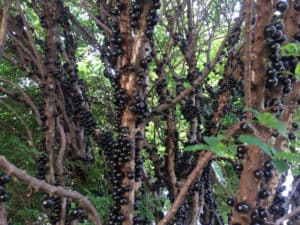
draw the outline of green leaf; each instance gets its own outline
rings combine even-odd
[[[299,164],[300,162],[300,156],[299,154],[285,151],[276,151],[275,154],[276,158],[283,159],[285,159],[291,162],[293,162]]]
[[[253,113],[257,118],[259,123],[273,129],[277,129],[280,133],[281,135],[286,136],[286,126],[283,122],[279,120],[270,113],[268,112],[260,113],[256,110],[251,108],[245,108],[244,111],[249,111]],[[300,68],[298,69],[300,70]],[[300,71],[298,72],[300,73]]]
[[[190,87],[190,83],[188,82],[184,82],[183,85],[184,88],[186,88]]]
[[[256,117],[259,116],[260,113],[256,110],[252,108],[245,108],[244,111],[246,112],[250,111],[250,112],[254,113],[254,114]]]
[[[299,44],[293,43],[289,43],[281,47],[281,52],[283,56],[298,56],[300,52],[299,51]]]
[[[264,153],[270,156],[274,155],[273,154],[273,150],[272,147],[264,142],[260,139],[256,137],[249,135],[241,135],[239,138],[240,141],[246,143],[250,145],[255,145],[259,147]]]
[[[298,80],[300,79],[300,62],[298,62],[298,63],[295,70],[295,74]]]
[[[214,170],[216,177],[219,182],[223,187],[227,186],[227,183],[223,173],[222,169],[218,163],[219,162],[214,161],[210,164],[212,165],[212,169]]]
[[[182,150],[186,151],[193,151],[208,150],[209,148],[209,146],[204,144],[194,144],[196,145],[191,145],[187,146]]]
[[[260,114],[257,116],[259,123],[264,125],[268,127],[273,129],[277,129],[283,136],[286,135],[286,125],[282,122],[280,121],[276,118],[270,113],[269,112],[265,112],[265,113]]]
[[[286,160],[282,159],[274,159],[272,160],[276,166],[277,170],[278,168],[279,173],[282,173],[288,170],[288,164]]]
[[[221,141],[223,137],[224,136],[220,135],[216,137],[214,136],[210,137],[206,136],[203,138],[206,143],[207,144],[201,144],[191,145],[184,148],[184,151],[194,151],[209,150],[215,153],[217,156],[222,157],[228,157],[227,151],[228,152],[228,146],[226,145]]]

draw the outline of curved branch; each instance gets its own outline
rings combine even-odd
[[[20,181],[21,181],[29,186],[31,186],[38,190],[39,189],[51,195],[54,195],[60,197],[65,197],[77,201],[85,208],[90,211],[92,219],[95,225],[101,225],[100,219],[97,211],[89,200],[84,196],[76,191],[68,190],[60,186],[56,186],[52,185],[49,184],[44,181],[38,179],[27,174],[25,171],[18,168],[6,159],[4,156],[0,155],[0,169],[4,171],[7,174],[14,177]]]

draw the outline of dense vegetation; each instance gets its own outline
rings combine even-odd
[[[300,224],[299,130],[300,76],[300,2],[293,0],[126,0],[0,0],[0,171],[0,224],[53,224],[140,225],[144,224],[209,225],[230,225]]]

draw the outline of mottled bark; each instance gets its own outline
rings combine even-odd
[[[0,225],[8,225],[7,216],[6,208],[5,207],[5,203],[2,203],[1,201],[0,206]]]

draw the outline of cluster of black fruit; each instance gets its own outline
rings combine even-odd
[[[275,196],[273,200],[273,202],[271,206],[269,207],[268,212],[273,215],[274,220],[275,220],[283,216],[288,212],[287,208],[285,208],[285,204],[287,201],[287,197],[283,196],[282,193],[284,191],[286,187],[284,186],[279,186],[276,191]]]
[[[192,100],[187,100],[184,105],[182,109],[182,113],[184,117],[187,121],[192,121],[192,119],[197,118],[199,115],[199,109],[194,105]]]
[[[38,171],[37,178],[43,180],[45,179],[45,176],[47,172],[48,168],[47,166],[48,158],[46,151],[45,140],[45,138],[43,138],[40,145],[39,152],[42,154],[38,157],[37,161],[38,165]]]
[[[182,225],[186,224],[186,220],[188,219],[189,207],[189,205],[187,201],[188,200],[184,201],[182,205],[179,208],[176,214],[175,215],[174,224],[178,225]]]
[[[115,225],[120,224],[125,220],[126,220],[126,216],[120,213],[121,206],[124,205],[129,204],[129,200],[123,196],[126,192],[132,191],[132,186],[124,187],[122,185],[122,181],[125,177],[125,176],[129,179],[135,179],[135,171],[130,171],[125,174],[122,170],[121,170],[124,164],[132,159],[131,152],[132,147],[131,143],[126,135],[130,131],[125,127],[120,130],[121,133],[117,141],[115,143],[111,133],[105,133],[101,138],[100,143],[103,147],[105,152],[108,164],[111,169],[111,180],[113,188],[112,193],[113,198],[114,202],[114,205],[111,210],[109,224]]]
[[[238,159],[244,159],[245,158],[246,148],[244,145],[239,145],[237,148],[237,154],[236,155]]]
[[[61,205],[61,199],[57,197],[51,197],[47,195],[45,195],[43,200],[42,204],[45,209],[50,210],[48,217],[52,225],[53,224],[57,224],[55,223],[59,222],[60,217]]]
[[[122,46],[125,42],[125,38],[121,35],[119,28],[119,23],[117,21],[111,22],[111,28],[113,35],[109,40],[105,40],[104,45],[105,53],[104,57],[105,56],[110,64],[110,65],[114,66],[116,64],[118,57],[122,55],[123,54],[123,50]],[[113,76],[113,74],[110,74],[110,76]]]
[[[49,195],[45,194],[44,197],[42,204],[44,208],[50,211],[48,217],[51,224],[56,224],[58,223],[60,219],[61,205],[61,198],[57,197],[50,197]],[[71,210],[70,209],[71,205],[69,201],[67,201],[67,215],[66,224],[69,225],[70,225],[73,220],[77,219],[81,222],[83,222],[87,217],[87,216],[85,212],[82,207],[76,207],[75,209]]]
[[[5,202],[9,199],[9,195],[8,194],[5,190],[5,184],[6,184],[11,180],[11,176],[8,175],[4,173],[3,172],[0,176],[0,202]]]
[[[88,100],[85,94],[84,88],[80,86],[80,81],[81,80],[77,79],[77,86],[78,84],[81,91],[81,93],[78,93],[77,88],[74,87],[71,83],[65,82],[61,84],[64,96],[65,108],[67,114],[70,119],[76,124],[85,129],[86,134],[91,134],[96,125],[96,122],[92,114],[86,105],[87,103],[88,105]]]
[[[202,184],[203,182],[204,188],[204,192],[200,193],[204,195],[204,201],[207,207],[207,213],[205,210],[204,213],[208,216],[205,218],[209,218],[209,220],[202,224],[210,225],[208,224],[217,224],[217,220],[218,221],[216,217],[217,213],[217,205],[215,201],[215,196],[211,178],[211,167],[209,164],[203,171],[203,173],[201,179]]]
[[[269,213],[275,214],[275,211],[272,212],[272,210],[263,208],[261,207],[256,208],[258,209],[254,209],[251,215],[252,225],[264,225],[267,221],[267,219],[269,215]],[[266,182],[268,182],[270,178],[274,176],[274,172],[275,166],[273,162],[269,161],[268,161],[264,164],[264,168],[254,171],[254,176],[258,179],[265,179]],[[244,213],[246,214],[250,212],[250,206],[246,203],[248,202],[241,202],[235,203],[235,202],[233,198],[228,198],[226,203],[230,206],[234,206],[234,204],[235,204],[235,208],[238,213]],[[262,187],[259,191],[257,196],[258,200],[263,200],[268,198],[271,194],[271,192],[266,188]],[[283,203],[284,201],[283,202],[284,197],[278,195],[277,198],[275,196],[277,206],[276,207],[277,209],[279,202]],[[244,152],[246,151],[242,147],[240,151]],[[285,189],[279,188],[281,193]],[[234,225],[238,225],[240,224],[236,224]],[[282,209],[279,210],[282,211]]]
[[[157,8],[158,10],[161,6],[160,0],[152,0],[152,6],[146,18],[146,25],[147,27],[145,33],[146,35],[149,39],[152,38],[154,32],[154,28],[157,23],[159,19],[158,15],[157,14]],[[139,18],[140,20],[141,13],[143,12],[142,1],[134,1],[131,3],[131,7],[129,13],[130,13],[131,23],[130,21],[131,27],[135,29],[139,27],[140,23]]]
[[[283,32],[285,26],[283,20],[279,18],[274,16],[272,24],[267,25],[264,29],[264,35],[267,40],[267,44],[270,51],[269,57],[270,63],[266,71],[267,78],[266,79],[266,88],[270,89],[281,86],[283,87],[283,94],[287,94],[293,89],[291,84],[295,81],[295,77],[292,75],[287,76],[284,72],[291,66],[294,67],[296,62],[294,57],[290,58],[287,60],[283,60],[280,53],[280,48],[281,44],[287,40],[287,36]],[[276,3],[276,9],[282,13],[286,11],[289,7],[288,2],[284,0],[281,0]]]
[[[139,130],[136,134],[135,141],[136,145],[135,152],[135,180],[138,181],[141,179],[142,175],[143,165],[143,161],[141,153],[141,150],[138,145],[141,140],[142,142],[144,138],[143,137],[141,132]]]
[[[140,95],[136,94],[135,97],[135,102],[131,104],[130,103],[129,109],[136,114],[137,118],[137,119],[136,123],[139,124],[143,122],[143,120],[149,116],[149,111],[147,101]]]
[[[113,101],[114,101],[115,108],[116,114],[116,125],[119,127],[121,123],[121,119],[122,113],[125,109],[125,106],[129,99],[129,95],[128,97],[126,89],[120,87],[115,90],[114,98],[115,97]]]
[[[275,175],[274,171],[275,167],[274,163],[272,161],[268,161],[264,164],[264,168],[255,170],[254,173],[254,177],[258,179],[266,179],[264,180],[268,181]]]

